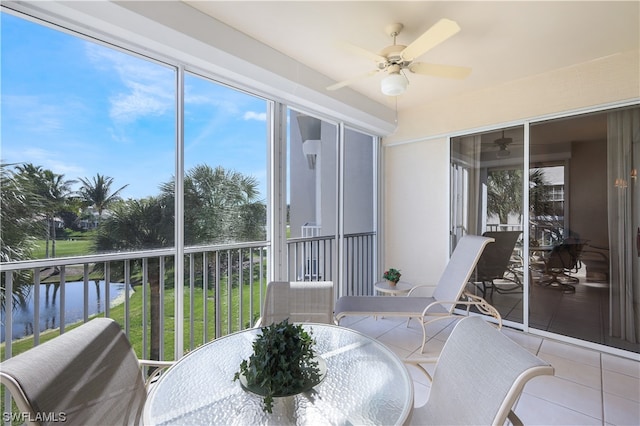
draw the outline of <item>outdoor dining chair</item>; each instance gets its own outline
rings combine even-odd
[[[153,374],[145,381],[141,366],[156,367],[158,372],[174,363],[170,362],[138,360],[126,336],[117,323],[110,318],[96,318],[51,340],[6,360],[0,364],[0,382],[11,394],[25,423],[33,425],[60,423],[72,425],[111,425],[140,424],[143,409],[147,394],[147,385],[157,376]]]
[[[583,240],[567,239],[552,248],[551,252],[547,256],[543,257],[544,269],[542,270],[543,276],[539,284],[546,287],[559,289],[566,293],[575,293],[575,288],[574,284],[578,284],[580,280],[574,275],[582,268],[581,255],[583,249],[587,242]]]
[[[264,326],[280,322],[288,318],[290,323],[299,322],[309,322],[333,324],[334,290],[334,284],[330,281],[298,281],[294,282],[282,281],[273,281],[268,283],[261,317],[254,326]]]
[[[431,380],[431,386],[426,404],[420,407],[414,407],[411,424],[422,425],[503,425],[508,418],[512,425],[523,425],[521,421],[512,409],[527,382],[538,375],[554,375],[553,367],[513,341],[480,317],[469,317],[459,321],[446,342],[438,358],[433,376],[429,374],[422,364],[435,361],[417,358],[404,360],[406,364],[415,366]]]

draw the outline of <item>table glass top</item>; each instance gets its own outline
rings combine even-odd
[[[243,359],[248,359],[252,352],[252,343],[260,329],[248,330],[223,337],[199,348],[184,357],[164,374],[151,392],[145,408],[145,424],[239,424],[310,424],[314,425],[331,424],[401,424],[406,420],[413,406],[413,394],[411,378],[400,359],[381,343],[358,332],[346,328],[329,325],[313,324],[304,326],[316,341],[314,349],[327,363],[327,374],[324,380],[310,391],[290,397],[274,398],[273,414],[263,412],[262,397],[247,391],[233,377]]]

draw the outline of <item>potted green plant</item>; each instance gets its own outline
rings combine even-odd
[[[383,277],[383,278],[387,280],[391,286],[395,286],[398,282],[400,279],[401,275],[400,270],[393,268],[391,268],[384,272]]]
[[[239,371],[234,374],[234,381],[239,379],[244,388],[257,394],[264,396],[263,410],[272,413],[273,397],[289,396],[309,390],[320,382],[326,373],[326,365],[323,359],[316,356],[313,350],[314,341],[311,336],[311,332],[307,332],[300,324],[291,324],[286,320],[261,328],[261,333],[253,343],[253,353],[248,359],[241,362]]]

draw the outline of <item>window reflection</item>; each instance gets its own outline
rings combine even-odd
[[[522,126],[471,135],[452,139],[451,190],[452,194],[451,217],[452,251],[459,240],[465,234],[484,235],[494,238],[495,242],[487,247],[478,263],[473,279],[467,290],[480,295],[496,307],[505,320],[522,323],[523,267],[523,250],[522,239],[525,217],[523,207],[524,132]]]
[[[537,176],[530,187],[530,227],[531,281],[530,325],[535,328],[609,346],[640,352],[639,315],[631,300],[638,300],[639,289],[637,249],[632,243],[633,230],[638,228],[638,207],[629,202],[638,186],[624,186],[633,180],[631,171],[638,165],[637,145],[640,140],[640,109],[636,107],[549,121],[532,125],[530,135],[530,174]]]
[[[500,129],[496,131],[463,136],[451,139],[451,249],[464,234],[485,234],[504,240],[508,231],[523,231],[507,261],[499,256],[496,243],[481,259],[472,284],[468,289],[482,295],[499,310],[507,322],[524,323],[524,311],[528,313],[527,325],[532,328],[640,353],[640,318],[637,302],[640,297],[640,209],[638,205],[637,169],[640,165],[640,108],[634,107],[542,122],[530,125],[529,165],[523,164],[524,144],[522,127]],[[518,280],[528,288],[528,306],[523,307],[522,288],[518,288]],[[529,200],[523,198],[523,185],[528,185]],[[529,182],[522,182],[524,169]],[[528,241],[521,239],[526,230]],[[528,200],[528,212],[523,210]]]

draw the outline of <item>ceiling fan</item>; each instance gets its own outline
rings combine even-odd
[[[494,141],[494,144],[500,148],[496,153],[496,157],[501,158],[510,157],[510,152],[508,146],[513,143],[513,139],[505,137],[504,129],[502,132],[502,136]]]
[[[438,77],[458,79],[466,78],[472,70],[467,67],[435,64],[419,62],[414,62],[415,59],[459,32],[460,28],[456,22],[448,19],[441,19],[415,40],[407,46],[396,44],[396,38],[403,28],[403,24],[398,23],[387,26],[386,31],[389,36],[393,38],[393,44],[384,48],[379,54],[373,53],[354,45],[344,43],[343,47],[352,52],[372,59],[376,64],[376,69],[370,71],[363,75],[328,86],[326,90],[336,90],[354,83],[362,79],[373,75],[379,72],[384,72],[388,75],[381,81],[381,90],[383,94],[390,96],[398,96],[406,90],[408,82],[405,72],[407,70],[413,73]]]

